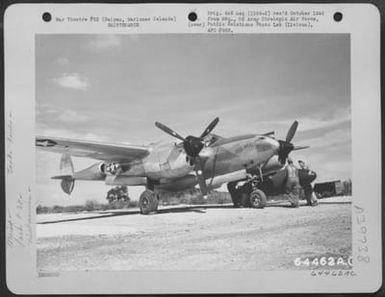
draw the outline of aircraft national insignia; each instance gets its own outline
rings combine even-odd
[[[38,139],[40,140],[36,140],[36,146],[45,147],[51,147],[56,145],[58,144],[54,141],[47,139]]]

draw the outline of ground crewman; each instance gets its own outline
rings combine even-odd
[[[305,185],[301,185],[304,191],[305,197],[309,206],[314,206],[318,205],[318,202],[316,197],[313,191],[313,188],[310,182],[309,184],[306,183]],[[300,167],[300,170],[306,170],[307,172],[307,174],[314,174],[314,172],[310,171],[310,169],[309,167],[304,161],[300,160],[299,159],[298,163]]]
[[[292,159],[288,157],[286,167],[285,167],[287,175],[287,180],[286,184],[285,195],[293,207],[298,207],[299,205],[299,198],[300,190],[298,170],[296,166],[293,163]]]

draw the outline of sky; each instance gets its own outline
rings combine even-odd
[[[175,141],[153,125],[155,121],[164,123],[182,135],[200,135],[209,122],[218,116],[221,120],[213,133],[226,137],[243,134],[275,131],[276,138],[284,139],[292,122],[297,119],[300,125],[292,142],[297,145],[311,145],[309,149],[291,152],[293,160],[304,159],[317,174],[319,181],[351,178],[350,40],[348,34],[249,34],[227,35],[206,34],[82,35],[45,35],[36,35],[36,134],[40,135],[121,143],[146,144],[157,141]],[[60,205],[81,204],[88,200],[105,201],[106,192],[111,188],[100,182],[77,182],[71,196],[64,194],[60,187],[60,182],[49,177],[59,174],[60,155],[41,151],[36,151],[36,166],[37,203],[43,205]],[[97,161],[74,157],[75,170],[79,170]],[[129,188],[132,199],[137,200],[142,188]]]

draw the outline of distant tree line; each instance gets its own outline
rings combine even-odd
[[[199,204],[219,204],[230,203],[232,202],[230,194],[227,192],[212,191],[208,194],[206,200],[202,195],[199,189],[193,188],[187,190],[178,192],[172,192],[174,193],[161,191],[159,192],[161,203],[164,205],[190,204],[194,205]]]
[[[120,201],[111,204],[107,203],[100,203],[95,200],[87,200],[85,204],[81,205],[60,206],[56,205],[51,207],[38,205],[36,209],[36,213],[39,214],[55,213],[74,212],[76,213],[86,211],[102,211],[116,209],[120,209],[136,207],[138,206],[138,201],[127,201],[129,202]]]
[[[55,205],[50,207],[46,206],[38,205],[36,209],[37,214],[52,213],[74,212],[91,211],[101,211],[115,209],[122,209],[134,207],[138,207],[138,201],[132,201],[129,196],[127,186],[117,186],[110,189],[107,193],[106,197],[107,203],[100,203],[95,200],[87,200],[85,204],[81,205],[61,206]],[[160,191],[160,203],[163,205],[191,204],[195,205],[198,204],[216,204],[231,203],[231,197],[229,193],[225,192],[212,191],[208,196],[208,198],[204,199],[201,193],[198,189],[193,188],[184,191],[173,193]]]
[[[109,204],[112,204],[121,201],[126,202],[130,201],[130,196],[129,198],[127,186],[116,186],[108,191],[106,199],[108,200]]]

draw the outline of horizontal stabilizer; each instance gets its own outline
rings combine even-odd
[[[51,179],[55,179],[66,180],[72,180],[73,178],[73,176],[71,175],[58,175],[56,176],[52,176]]]

